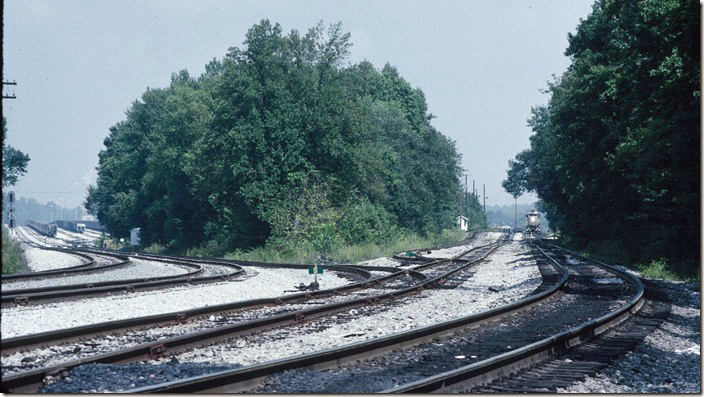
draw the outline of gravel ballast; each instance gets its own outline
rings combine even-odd
[[[472,248],[492,243],[499,239],[504,234],[496,232],[484,232],[478,234],[476,238],[471,240],[466,244],[459,245],[443,249],[433,250],[429,253],[423,253],[422,256],[429,258],[448,258],[459,254]]]
[[[56,277],[33,280],[21,280],[5,283],[1,286],[3,291],[10,291],[20,289],[51,287],[78,284],[95,283],[120,280],[124,280],[155,277],[161,277],[187,273],[193,269],[173,264],[132,258],[129,265],[115,268],[111,268],[103,272],[74,275],[70,275],[62,277]],[[105,265],[104,260],[96,258],[96,262],[102,262],[101,265]],[[118,261],[118,259],[113,258],[112,263]]]
[[[177,357],[182,362],[209,362],[220,365],[238,364],[249,365],[293,355],[330,348],[448,320],[495,307],[521,298],[535,289],[541,282],[540,275],[534,262],[528,260],[516,262],[516,255],[527,249],[516,242],[500,249],[485,262],[473,269],[475,275],[457,288],[427,290],[416,296],[400,299],[397,305],[378,310],[353,309],[346,313],[347,321],[322,326],[313,320],[301,327],[275,330],[256,336],[257,343],[249,343],[239,337],[230,343],[223,343],[183,353]],[[488,287],[496,287],[500,293],[490,293]]]
[[[57,302],[23,307],[2,308],[2,338],[4,338],[123,319],[178,311],[199,307],[259,298],[274,297],[284,295],[284,290],[292,290],[294,285],[311,282],[311,276],[304,269],[275,269],[246,267],[246,272],[258,274],[254,277],[247,277],[230,281],[178,287],[129,293],[120,293],[109,297],[89,298],[78,301]],[[332,272],[317,276],[321,288],[332,288],[350,283],[347,279],[339,277]]]
[[[220,345],[184,353],[175,359],[125,365],[90,364],[74,368],[68,378],[45,387],[42,392],[59,393],[120,391],[200,374],[208,373],[362,340],[405,329],[423,321],[432,323],[497,306],[522,297],[540,282],[536,267],[532,276],[528,271],[532,265],[522,260],[521,250],[513,248],[513,252],[500,249],[490,257],[491,261],[472,269],[474,276],[453,290],[443,289],[427,290],[418,295],[398,300],[398,305],[380,311],[359,309],[344,315],[356,319],[325,329],[317,328],[312,322],[293,335],[283,330],[267,332],[275,340],[237,338],[228,346]],[[600,393],[701,393],[701,330],[700,315],[701,301],[699,284],[654,280],[656,285],[666,291],[672,302],[672,315],[633,351],[623,355],[607,369],[557,392]],[[304,270],[248,268],[247,288],[241,288],[245,281],[219,283],[132,294],[47,305],[32,313],[33,307],[2,309],[2,338],[47,330],[47,324],[32,324],[45,317],[57,317],[48,324],[60,324],[64,315],[71,321],[91,321],[91,317],[98,317],[95,322],[110,321],[107,317],[115,314],[124,318],[150,314],[154,308],[157,312],[170,312],[179,310],[184,302],[196,296],[194,307],[260,297],[257,292],[247,290],[271,289],[269,296],[276,296],[302,282],[306,284],[311,281]],[[329,273],[318,277],[322,288],[332,288],[335,282],[348,282]],[[398,261],[381,258],[359,265],[398,266]],[[522,280],[512,280],[512,273],[522,272]],[[474,246],[490,243],[488,233],[485,241],[477,241]],[[579,265],[577,258],[567,257],[570,264]],[[436,255],[443,257],[453,255],[447,251]],[[522,247],[517,241],[508,247]],[[157,297],[162,294],[168,296],[163,301]],[[499,292],[487,292],[490,286]],[[46,251],[58,256],[63,253]],[[420,356],[418,365],[424,365]],[[312,386],[303,390],[314,391]],[[8,321],[15,324],[7,328]],[[362,386],[354,392],[365,390]]]
[[[701,304],[700,285],[696,283],[672,282],[660,280],[651,280],[653,285],[666,293],[671,302],[671,313],[668,319],[657,329],[643,340],[634,350],[619,357],[609,368],[567,388],[558,388],[557,392],[588,393],[701,393]]]
[[[26,244],[21,244],[29,268],[34,272],[59,269],[69,267],[78,266],[86,262],[85,260],[77,256],[66,253],[41,249],[32,247]]]

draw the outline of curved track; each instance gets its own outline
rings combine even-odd
[[[134,392],[192,392],[196,391],[227,392],[242,390],[258,392],[326,392],[330,393],[387,391],[392,392],[417,392],[467,390],[507,373],[543,360],[594,336],[625,320],[643,304],[643,287],[638,279],[602,263],[582,267],[562,265],[555,259],[556,254],[548,249],[537,248],[541,253],[563,276],[560,282],[548,288],[541,288],[533,295],[513,304],[490,311],[433,326],[327,350],[236,369],[130,390]],[[396,366],[386,353],[380,361],[368,359],[353,369],[348,368],[320,372],[320,368],[337,367],[342,363],[380,354],[411,345],[417,345],[412,351],[436,352],[442,343],[431,343],[429,347],[418,344],[429,339],[434,342],[449,332],[454,332],[453,339],[464,340],[470,348],[481,345],[489,349],[476,349],[476,362],[469,365],[457,365],[462,362],[446,356],[439,357],[440,361],[454,364],[455,368],[427,376],[432,359],[425,355],[413,373],[414,365],[406,362]],[[363,389],[374,376],[388,379],[401,373],[417,379],[394,387]],[[628,288],[599,283],[608,276],[615,276],[629,284]],[[545,318],[553,318],[558,312],[566,315],[541,328]],[[267,384],[280,386],[271,388],[251,388],[265,378]],[[509,324],[510,328],[502,332],[492,328],[489,324]],[[487,326],[461,333],[469,325],[478,326],[482,320]],[[507,352],[493,351],[491,346],[506,346],[511,343]],[[565,284],[567,266],[572,274],[571,282]],[[580,307],[589,318],[576,314],[575,307]],[[286,388],[296,384],[301,385],[300,389]],[[304,370],[306,366],[317,371]],[[566,313],[571,306],[573,313]],[[495,322],[501,316],[501,323]]]
[[[142,324],[154,324],[158,322],[181,322],[188,321],[190,317],[240,308],[251,308],[264,305],[279,305],[288,302],[304,302],[309,300],[362,288],[371,288],[396,278],[412,275],[417,279],[423,279],[414,271],[391,268],[392,272],[386,276],[377,277],[372,280],[354,284],[332,290],[326,290],[290,295],[273,299],[265,299],[197,309],[186,313],[182,312],[112,323],[63,331],[55,333],[14,338],[3,341],[3,356],[8,348],[13,350],[26,349],[32,345],[43,344],[51,341],[55,343],[110,330],[122,329]],[[383,299],[391,299],[420,291],[417,286],[411,287],[372,297],[349,299],[336,303],[274,316],[270,316],[262,319],[187,335],[161,340],[157,347],[152,344],[142,345],[116,352],[101,355],[87,359],[81,359],[79,363],[92,362],[109,362],[131,360],[163,353],[162,349],[184,348],[194,343],[200,344],[205,339],[210,339],[224,335],[230,336],[240,332],[247,332],[264,327],[280,326],[289,323],[299,323],[304,319],[336,312],[344,308],[376,304]],[[17,391],[30,390],[50,372],[79,364],[67,363],[61,366],[45,367],[16,374],[5,376],[3,382],[5,386]],[[357,268],[342,266],[335,266],[336,270],[368,275],[367,271]],[[421,282],[422,286],[435,282],[439,282],[447,275],[441,275]],[[460,268],[453,271],[458,272],[472,263],[460,262]]]

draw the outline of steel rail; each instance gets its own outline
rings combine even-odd
[[[153,392],[183,393],[194,392],[230,392],[239,391],[252,386],[260,379],[282,371],[305,367],[324,368],[392,350],[399,347],[407,347],[440,335],[447,334],[471,326],[477,326],[485,321],[499,317],[532,305],[550,296],[563,286],[568,279],[568,271],[558,264],[554,264],[562,276],[559,282],[543,292],[524,298],[514,303],[460,318],[408,331],[385,336],[330,349],[284,358],[250,366],[213,373],[124,391],[130,393]],[[428,280],[426,285],[433,283],[448,275],[443,275]],[[492,250],[476,261],[480,261],[493,252]],[[464,269],[470,265],[463,265]]]
[[[80,265],[58,269],[27,273],[20,273],[8,275],[2,275],[0,281],[8,281],[35,278],[54,277],[78,274],[84,274],[103,271],[105,270],[127,265],[129,262],[129,258],[121,255],[105,253],[101,255],[111,256],[121,260],[107,265],[95,266],[95,261],[90,256],[69,250],[60,248],[41,247],[40,249],[56,251],[62,252],[90,259],[90,262]]]
[[[423,286],[441,280],[445,277],[463,270],[473,263],[466,264],[445,274],[423,281],[420,286],[414,286],[369,298],[359,298],[265,318],[173,337],[143,344],[108,353],[101,354],[55,365],[4,376],[2,382],[6,389],[16,392],[35,392],[45,376],[83,364],[92,363],[125,362],[148,358],[153,355],[156,348],[161,352],[177,348],[184,349],[190,346],[199,345],[209,340],[215,340],[293,323],[299,323],[303,320],[337,312],[343,309],[379,303],[383,299],[391,299],[423,291]],[[381,282],[405,275],[404,271],[400,269],[396,273],[333,289],[291,295],[275,298],[267,298],[199,308],[181,312],[116,321],[74,328],[47,333],[29,335],[8,339],[2,343],[2,350],[10,348],[15,351],[31,344],[35,345],[58,340],[73,340],[88,333],[92,334],[117,328],[126,329],[145,323],[154,324],[157,319],[171,323],[184,321],[191,316],[246,307],[280,304],[293,301],[308,300],[316,296],[332,295],[347,290],[373,287]],[[478,263],[505,242],[495,243],[495,248],[474,262]],[[460,257],[478,248],[473,248],[456,256]],[[349,268],[352,272],[364,272],[359,269]],[[342,270],[343,266],[337,265],[336,269]],[[453,257],[444,260],[451,261]]]
[[[394,253],[392,256],[393,259],[405,261],[409,261],[430,262],[438,258],[430,258],[421,256],[417,256],[419,252],[436,250],[454,247],[466,244],[476,238],[479,232],[473,232],[472,234],[467,236],[459,242],[451,243],[443,245],[430,247],[431,248],[418,249],[414,249],[405,251],[398,253]],[[417,255],[414,257],[409,257],[404,255],[405,252],[413,252]]]
[[[203,272],[202,266],[191,264],[181,264],[185,266],[190,266],[196,269],[188,273],[161,277],[120,280],[91,283],[76,284],[61,286],[30,289],[13,290],[4,292],[0,302],[4,305],[12,303],[20,305],[62,298],[73,298],[110,293],[118,291],[133,292],[146,289],[183,284],[194,284],[220,280],[226,280],[243,273],[244,269],[239,269],[230,274],[204,277],[192,277]]]
[[[623,321],[640,309],[644,300],[644,288],[642,283],[637,277],[601,262],[580,256],[563,248],[552,245],[550,246],[569,252],[574,255],[594,263],[603,269],[622,278],[635,286],[636,292],[627,303],[597,318],[575,327],[515,350],[463,367],[383,391],[390,393],[406,393],[451,392],[486,383],[492,379],[531,365],[560,352],[564,351],[594,336]],[[552,262],[557,264],[556,260],[548,255],[540,246],[535,246]]]
[[[25,304],[44,300],[62,298],[70,298],[91,295],[103,294],[118,291],[135,292],[133,291],[183,284],[196,284],[231,279],[245,273],[243,268],[235,264],[224,262],[216,263],[212,260],[207,263],[234,268],[233,273],[200,277],[194,277],[204,271],[201,265],[197,264],[195,260],[175,260],[158,257],[149,257],[149,260],[175,264],[194,268],[195,270],[187,273],[168,276],[139,278],[92,283],[84,283],[53,287],[48,287],[32,289],[12,290],[3,293],[0,303],[4,304],[15,303]],[[98,253],[88,250],[81,251],[107,256],[104,252]]]
[[[234,277],[244,272],[241,267],[231,264],[221,264],[224,266],[235,267],[235,271],[227,275],[223,275],[204,277],[192,277],[203,272],[202,266],[185,261],[175,261],[163,259],[151,259],[158,261],[194,268],[195,270],[182,274],[167,276],[150,277],[90,283],[80,283],[58,286],[9,290],[3,291],[0,303],[6,305],[11,303],[18,304],[26,304],[50,299],[67,298],[108,293],[123,290],[130,292],[140,289],[146,289],[156,287],[186,283],[193,284],[214,281],[221,279]],[[120,262],[95,268],[103,270],[109,269],[115,265],[124,265]],[[114,253],[98,253],[86,251],[95,254],[117,257]],[[73,254],[87,256],[74,250],[70,250]],[[130,259],[123,256],[117,258]]]
[[[26,350],[42,344],[67,342],[98,333],[107,332],[115,332],[141,326],[153,326],[185,322],[191,317],[241,309],[250,309],[266,305],[278,305],[284,303],[293,302],[310,297],[319,297],[332,295],[352,289],[368,288],[373,283],[401,276],[404,273],[397,273],[372,280],[368,280],[343,286],[333,289],[299,293],[276,297],[255,299],[202,307],[174,312],[100,323],[14,337],[2,340],[1,348],[4,355],[22,349]],[[364,270],[360,269],[340,267],[337,271],[346,272],[359,275],[364,278],[370,278],[371,274]]]
[[[185,273],[167,276],[150,277],[127,279],[116,280],[101,282],[83,282],[79,283],[53,286],[30,288],[3,290],[2,302],[5,303],[7,296],[20,296],[28,294],[35,294],[53,292],[84,289],[120,285],[126,284],[126,285],[143,282],[156,281],[181,277],[190,277],[202,273],[203,270],[201,265],[189,263],[180,263],[179,265],[196,269]]]

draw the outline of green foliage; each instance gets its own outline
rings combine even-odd
[[[3,224],[2,229],[2,274],[10,274],[25,271],[27,270],[27,264],[24,257],[24,253],[19,243],[11,239],[10,240],[9,231]]]
[[[2,168],[3,176],[2,174],[3,187],[6,187],[15,185],[19,177],[25,174],[27,170],[27,165],[30,160],[29,156],[18,150],[8,145],[5,145],[5,141],[7,134],[6,118],[3,115],[2,120]]]
[[[535,108],[529,123],[535,133],[531,138],[531,148],[520,153],[509,164],[509,173],[503,187],[512,194],[525,190],[537,192],[551,225],[576,247],[619,247],[621,261],[647,263],[660,258],[668,258],[668,266],[682,274],[690,274],[700,266],[700,37],[699,4],[693,0],[643,0],[639,1],[607,0],[595,2],[592,14],[578,26],[576,34],[570,36],[566,53],[573,62],[564,74],[549,85],[550,100],[547,106]]]
[[[349,204],[341,218],[337,223],[341,236],[346,244],[357,244],[367,242],[378,244],[382,244],[397,236],[400,232],[393,217],[382,207],[374,204],[366,198],[362,198],[355,202]]]
[[[144,247],[143,252],[153,254],[161,254],[165,252],[166,252],[167,248],[165,246],[158,244],[155,243],[145,248]]]
[[[369,242],[354,244],[341,244],[333,247],[327,254],[336,262],[354,262],[390,256],[396,253],[413,249],[424,248],[449,244],[457,242],[465,238],[465,233],[457,229],[444,229],[440,233],[424,237],[414,233],[404,232],[381,244]],[[277,249],[270,246],[266,247],[259,247],[246,251],[238,250],[227,255],[226,258],[240,260],[276,263],[313,263],[318,251],[310,245],[281,249]],[[190,253],[197,252],[205,254],[203,251],[190,251]]]
[[[678,280],[680,279],[676,274],[671,271],[666,258],[660,258],[649,263],[638,266],[638,270],[642,273],[644,277],[651,278],[663,279],[668,280]]]
[[[85,204],[116,237],[127,237],[132,227],[141,227],[143,244],[161,244],[168,250],[190,250],[195,253],[223,253],[238,249],[243,252],[265,245],[276,252],[295,251],[315,253],[331,252],[343,244],[388,241],[404,230],[422,235],[438,234],[444,228],[452,227],[458,211],[469,214],[478,226],[487,223],[478,207],[458,209],[460,161],[454,142],[432,127],[423,92],[407,83],[390,64],[379,71],[368,62],[345,66],[351,45],[349,33],[344,33],[339,22],[325,30],[322,23],[302,34],[295,30],[284,36],[279,25],[263,20],[248,31],[242,48],[232,47],[223,59],[210,61],[204,74],[195,80],[185,70],[173,75],[171,85],[164,89],[149,89],[127,112],[127,118],[113,126],[100,154],[97,186],[90,188]]]

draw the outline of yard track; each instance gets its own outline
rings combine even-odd
[[[286,324],[299,323],[304,319],[333,313],[346,308],[376,304],[385,299],[392,299],[421,291],[423,286],[442,281],[445,275],[427,279],[414,270],[390,268],[393,272],[388,275],[330,290],[315,291],[285,296],[273,299],[262,299],[196,309],[187,311],[100,324],[48,333],[23,336],[3,341],[3,356],[11,351],[26,350],[33,346],[74,340],[102,332],[128,329],[139,325],[165,323],[183,322],[194,316],[265,305],[279,305],[288,302],[301,302],[316,298],[338,294],[348,290],[371,288],[398,277],[411,276],[421,281],[419,285],[368,298],[359,298],[258,320],[160,341],[158,345],[151,343],[89,358],[50,367],[43,367],[4,376],[3,385],[13,391],[35,391],[48,374],[60,373],[71,367],[88,362],[122,362],[135,360],[164,353],[164,349],[183,349],[194,344],[202,344],[204,340],[229,336],[254,330],[281,326]],[[367,271],[359,268],[335,265],[334,269],[369,276]],[[455,272],[470,266],[471,262],[460,261],[460,267]],[[263,265],[248,261],[245,265]],[[487,245],[469,250],[486,249]],[[424,269],[433,264],[423,264]],[[444,262],[438,259],[437,263]]]

